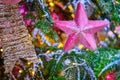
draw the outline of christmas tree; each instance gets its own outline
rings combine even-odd
[[[120,45],[120,0],[0,0],[0,80],[120,80],[120,50],[119,51]]]

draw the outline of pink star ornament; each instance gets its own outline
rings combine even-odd
[[[82,44],[89,49],[94,50],[96,49],[96,45],[94,37],[94,33],[98,32],[100,30],[109,24],[109,22],[101,20],[88,20],[87,16],[83,7],[81,3],[79,2],[77,6],[77,11],[76,9],[75,17],[73,21],[55,21],[55,26],[62,30],[63,31],[68,34],[68,37],[66,42],[64,46],[64,50],[65,52],[71,49],[76,45],[80,43]]]

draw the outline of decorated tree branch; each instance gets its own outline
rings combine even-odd
[[[119,51],[120,43],[120,30],[119,26],[120,22],[120,10],[119,12],[120,6],[120,1],[118,0],[61,0],[0,0],[0,38],[2,46],[0,49],[0,56],[2,53],[2,57],[0,57],[0,79],[5,80],[63,80],[120,80],[120,68],[119,70],[120,64],[120,49]]]

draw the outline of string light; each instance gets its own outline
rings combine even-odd
[[[31,41],[32,40],[33,40],[32,36],[29,34],[28,35]]]
[[[50,58],[51,60],[55,58]]]
[[[114,33],[117,33],[116,29],[115,31],[114,29]]]
[[[31,76],[34,76],[35,75],[35,71],[32,69],[30,69],[29,72]]]
[[[23,71],[24,70],[19,70],[19,73],[22,73]]]
[[[120,38],[120,34],[119,33],[118,38]]]
[[[75,66],[78,64],[76,63],[71,63]]]
[[[84,47],[84,45],[80,44],[78,47],[81,49],[85,48]]]
[[[0,49],[1,52],[3,52],[3,49]]]
[[[114,2],[117,4],[119,4],[119,2],[117,1]]]
[[[50,50],[47,50],[46,53],[50,53]]]
[[[105,41],[108,41],[108,38],[105,38]]]
[[[54,7],[54,3],[52,2],[51,2],[48,4],[52,7]]]
[[[73,9],[72,5],[68,5],[68,9],[70,10],[71,13],[73,10]]]
[[[39,60],[40,61],[42,61],[40,57]]]
[[[101,11],[98,11],[98,14],[101,14]]]
[[[58,46],[58,48],[62,48],[63,47],[63,43],[60,42]]]
[[[27,65],[30,65],[31,63],[32,62],[27,62]]]
[[[32,73],[33,77],[35,74],[35,72],[33,70]]]
[[[90,50],[88,49],[87,47],[86,51]]]
[[[72,18],[74,18],[76,16],[73,14],[71,14]]]

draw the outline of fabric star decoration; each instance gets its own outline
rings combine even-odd
[[[80,43],[82,44],[89,49],[93,49],[92,50],[96,49],[97,46],[96,45],[94,37],[94,33],[98,32],[100,30],[109,24],[109,22],[101,20],[88,20],[88,19],[82,4],[79,2],[77,6],[76,12],[75,13],[75,17],[73,21],[56,21],[54,22],[55,26],[62,30],[63,31],[68,34],[68,37],[66,42],[64,46],[64,50],[65,52],[71,49],[76,45]]]

